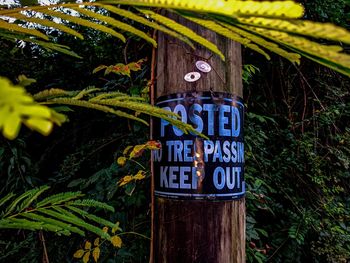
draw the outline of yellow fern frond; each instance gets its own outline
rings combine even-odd
[[[332,63],[333,69],[335,69],[335,65],[349,69],[350,67],[350,55],[339,53],[340,48],[329,48],[328,46],[316,43],[302,37],[294,36],[288,34],[283,32],[247,26],[244,27],[268,38],[290,47],[294,49],[318,58],[318,60],[322,59],[328,61]],[[346,74],[349,75],[350,73]]]
[[[141,102],[145,101],[145,98],[139,97],[123,96],[119,96],[121,97],[114,97],[112,98],[117,100],[124,101],[137,101]]]
[[[180,120],[178,115],[160,108],[152,106],[152,105],[145,103],[136,102],[130,101],[121,101],[114,99],[105,99],[107,100],[102,100],[98,103],[109,106],[120,107],[130,109],[134,111],[142,113],[159,118],[161,118],[169,122],[177,127],[186,133],[190,132],[198,135],[203,136],[203,135],[197,132],[191,125],[184,123]]]
[[[118,15],[132,20],[162,32],[166,33],[166,34],[174,37],[177,38],[191,46],[193,48],[194,48],[193,44],[185,37],[181,35],[154,22],[152,22],[146,19],[127,10],[122,9],[109,5],[94,3],[94,5],[101,7],[102,7],[110,12]]]
[[[54,89],[52,89],[44,90],[33,95],[33,98],[37,101],[39,101],[47,99],[53,97],[67,96],[68,95],[72,93],[65,90],[59,89],[52,88]]]
[[[279,47],[277,44],[267,41],[263,38],[240,28],[231,25],[226,23],[219,23],[222,25],[226,27],[230,30],[240,35],[245,37],[255,43],[287,59],[293,63],[295,63],[299,64],[300,62],[300,55],[296,53],[291,53]]]
[[[143,113],[145,113],[153,116],[153,114],[157,114],[157,116],[158,116],[165,113],[170,116],[175,118],[179,118],[180,117],[176,114],[171,112],[165,111],[162,109],[158,108],[146,103],[140,103],[128,101],[121,101],[117,99],[114,98],[101,100],[100,99],[99,104],[101,104],[109,106],[120,107]]]
[[[77,24],[94,29],[102,32],[107,33],[117,38],[118,38],[124,42],[126,41],[125,37],[121,34],[117,32],[112,29],[100,24],[95,23],[81,18],[64,14],[58,11],[54,11],[46,9],[41,9],[40,12],[41,13],[49,15],[53,17],[57,17],[68,21]]]
[[[350,32],[344,29],[329,23],[321,23],[309,21],[295,20],[291,21],[285,20],[264,18],[258,17],[251,17],[247,18],[236,18],[239,22],[244,24],[251,25],[259,27],[264,27],[276,30],[303,35],[337,41],[339,41],[350,44]]]
[[[90,99],[89,100],[89,101],[94,102],[98,102],[100,100],[113,97],[114,98],[129,96],[125,93],[119,92],[110,92],[108,93],[103,93],[96,96]]]
[[[89,102],[89,101],[78,100],[70,98],[55,98],[44,103],[47,104],[55,104],[68,105],[82,107],[97,110],[115,115],[122,117],[126,117],[127,118],[138,121],[148,126],[147,122],[133,115],[111,108],[110,107],[98,104]]]
[[[40,38],[47,40],[49,40],[48,36],[35,29],[30,29],[19,26],[19,25],[8,22],[5,21],[0,19],[0,28],[7,30],[8,30],[25,34],[39,37]]]
[[[81,34],[74,30],[62,24],[59,24],[52,21],[46,19],[42,19],[33,17],[28,17],[20,13],[16,13],[18,14],[12,14],[8,17],[11,17],[20,20],[33,23],[44,26],[51,27],[66,33],[77,37],[80,39],[84,39],[84,38]]]
[[[92,87],[88,87],[90,88],[87,88],[81,91],[75,96],[71,99],[75,99],[77,100],[81,99],[85,96],[93,92],[99,91],[102,89]]]
[[[248,16],[252,15],[257,16],[276,17],[299,18],[304,14],[304,9],[301,5],[292,1],[252,1],[222,0],[208,0],[204,1],[198,0],[134,0],[132,1],[116,1],[116,3],[121,4],[168,8],[175,9],[179,9],[200,12],[204,12],[220,14],[228,16]]]
[[[193,22],[209,29],[221,35],[240,43],[245,46],[265,56],[267,58],[266,59],[270,60],[270,57],[266,52],[256,45],[251,43],[251,40],[250,40],[239,35],[220,25],[213,21],[209,20],[201,19],[188,16],[183,16],[187,19]]]
[[[216,45],[211,42],[200,36],[190,29],[176,22],[175,21],[161,15],[157,14],[152,11],[146,10],[141,10],[141,12],[151,17],[151,18],[164,25],[179,33],[184,35],[190,39],[204,46],[216,54],[218,54],[222,60],[225,60],[225,58],[221,51],[218,49]]]
[[[139,30],[134,27],[107,16],[102,15],[86,9],[80,8],[70,8],[80,13],[104,22],[112,26],[131,33],[144,39],[149,42],[156,48],[157,44],[155,40],[147,35],[147,34]]]

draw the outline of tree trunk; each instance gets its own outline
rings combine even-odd
[[[190,263],[194,262],[203,263],[222,263],[245,262],[245,197],[233,201],[189,200],[176,200],[156,196],[155,206],[154,251],[154,262],[161,263]],[[216,34],[181,18],[176,18],[180,23],[186,25],[205,38],[215,43],[224,54],[227,60],[223,63],[217,55],[213,55],[207,49],[197,46],[195,51],[187,45],[173,38],[159,33],[158,40],[157,69],[157,88],[156,97],[177,93],[210,91],[219,92],[227,92],[242,97],[241,58],[241,49],[239,44],[221,37]],[[197,71],[194,63],[199,60],[205,60],[212,66],[213,70],[196,81],[190,83],[185,81],[184,77],[188,72]]]

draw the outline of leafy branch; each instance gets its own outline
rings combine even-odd
[[[42,230],[54,232],[60,235],[68,235],[75,233],[85,237],[86,231],[94,233],[103,238],[111,241],[111,236],[95,224],[104,226],[115,227],[117,225],[109,221],[80,208],[80,207],[105,209],[114,213],[114,208],[105,203],[90,199],[82,199],[83,195],[81,192],[66,192],[52,195],[40,200],[38,199],[43,193],[49,189],[49,186],[43,186],[28,191],[18,196],[12,193],[10,193],[0,199],[0,229],[22,229],[35,231]]]

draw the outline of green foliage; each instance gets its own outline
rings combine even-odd
[[[110,241],[110,236],[99,228],[82,219],[85,218],[89,219],[100,225],[114,226],[115,224],[79,208],[80,206],[107,209],[113,212],[114,208],[104,203],[93,200],[85,199],[81,199],[81,192],[71,192],[61,193],[47,197],[38,202],[38,197],[44,192],[48,190],[49,186],[42,187],[33,189],[25,192],[21,195],[17,197],[10,203],[6,206],[4,205],[16,196],[14,194],[10,194],[1,199],[2,203],[0,218],[0,229],[17,229],[53,231],[59,235],[69,235],[73,232],[85,236],[85,231],[90,231]]]
[[[350,155],[348,142],[349,132],[349,93],[346,88],[349,83],[346,79],[335,80],[332,72],[323,70],[321,75],[319,69],[312,69],[305,65],[302,72],[291,70],[287,76],[282,74],[285,64],[279,64],[281,68],[274,74],[275,79],[266,79],[266,73],[269,69],[259,67],[260,71],[255,74],[246,85],[246,94],[248,93],[248,110],[245,130],[246,152],[246,180],[248,184],[247,201],[247,262],[346,262],[350,259],[349,248],[349,214],[347,209],[349,202],[349,165]],[[253,89],[259,83],[260,89]],[[306,74],[311,74],[308,79]]]
[[[123,149],[129,145],[140,145],[148,140],[146,127],[118,117],[114,114],[102,115],[97,111],[87,111],[70,105],[82,103],[87,107],[98,104],[138,117],[139,110],[145,102],[139,96],[145,88],[149,71],[148,61],[139,71],[131,71],[130,76],[121,74],[109,74],[107,80],[100,74],[92,75],[90,70],[102,64],[113,65],[121,60],[125,66],[150,53],[150,45],[145,45],[136,38],[128,38],[129,33],[121,32],[127,40],[126,46],[102,32],[64,22],[60,23],[75,31],[65,34],[35,25],[36,30],[65,45],[60,45],[26,35],[1,31],[0,55],[1,75],[8,76],[13,82],[20,73],[31,76],[39,81],[26,89],[35,95],[33,99],[46,104],[58,99],[57,105],[51,104],[57,112],[68,113],[71,121],[47,137],[39,137],[24,130],[15,140],[10,141],[0,138],[0,205],[11,214],[21,213],[11,221],[3,221],[16,229],[1,229],[0,234],[0,262],[41,262],[45,245],[51,262],[72,262],[73,253],[80,250],[92,260],[92,253],[97,246],[100,250],[99,262],[147,262],[150,236],[149,198],[150,192],[148,178],[120,187],[119,183],[129,174],[136,174],[140,168],[131,160],[120,166],[113,157],[122,156]],[[349,262],[349,210],[349,159],[350,138],[349,121],[349,81],[330,71],[302,60],[297,70],[267,52],[270,51],[285,57],[294,63],[299,62],[301,56],[284,47],[302,34],[290,24],[283,28],[284,22],[302,24],[293,19],[282,22],[280,17],[270,18],[266,8],[259,20],[235,11],[237,20],[227,16],[228,9],[222,8],[222,16],[212,12],[215,2],[195,1],[193,7],[183,2],[161,1],[164,3],[140,3],[143,7],[156,5],[176,9],[182,16],[238,41],[250,48],[272,58],[269,64],[245,50],[243,73],[247,111],[245,129],[246,144],[247,220],[247,262]],[[92,7],[84,8],[105,16],[109,15],[148,33],[148,28],[160,30],[192,44],[189,39],[125,5],[116,6],[94,3]],[[306,6],[317,8],[306,12],[307,19],[329,20],[345,26],[344,1],[315,1],[306,1]],[[122,246],[116,250],[109,241],[85,250],[87,240],[93,241],[101,232],[102,226],[117,227],[113,222],[120,222]],[[14,37],[72,54],[67,46],[74,47],[85,59],[78,62],[59,54],[47,53],[35,44],[25,45],[23,49],[14,48]],[[278,23],[279,34],[269,40],[268,33],[260,35],[256,32],[272,28],[272,23]],[[37,231],[17,230],[30,221],[31,230],[43,228],[47,230],[44,242]],[[51,185],[52,195],[43,199],[36,185]],[[149,159],[147,155],[137,158],[138,163],[147,167]],[[84,16],[79,18],[110,28],[107,24]],[[87,193],[83,201],[70,199],[81,192]],[[29,19],[20,18],[15,22],[31,20],[35,15],[24,13]],[[308,48],[302,54],[316,60]],[[329,53],[339,53],[339,48],[329,47]],[[69,8],[52,11],[69,14]],[[20,85],[24,87],[28,79],[19,78]],[[202,10],[201,15],[186,12],[195,10]],[[67,186],[72,193],[60,193]],[[85,42],[76,41],[81,35],[85,37]],[[286,39],[280,39],[280,33],[287,33]],[[95,213],[88,212],[88,208],[97,208]],[[67,106],[62,102],[67,100],[71,103]],[[67,233],[77,233],[66,238]],[[111,238],[114,233],[106,231]],[[321,62],[332,66],[329,61]],[[36,207],[45,200],[46,204]],[[17,204],[10,207],[17,198]],[[224,6],[232,2],[224,1]],[[44,16],[51,21],[52,16]],[[29,24],[20,24],[23,28]],[[327,40],[330,34],[325,34]]]

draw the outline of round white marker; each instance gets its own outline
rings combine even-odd
[[[190,82],[194,82],[200,79],[201,75],[199,72],[191,72],[187,73],[184,77],[185,81]]]
[[[212,68],[211,67],[207,62],[203,61],[197,61],[195,64],[198,70],[202,71],[202,72],[206,73],[210,72]]]

